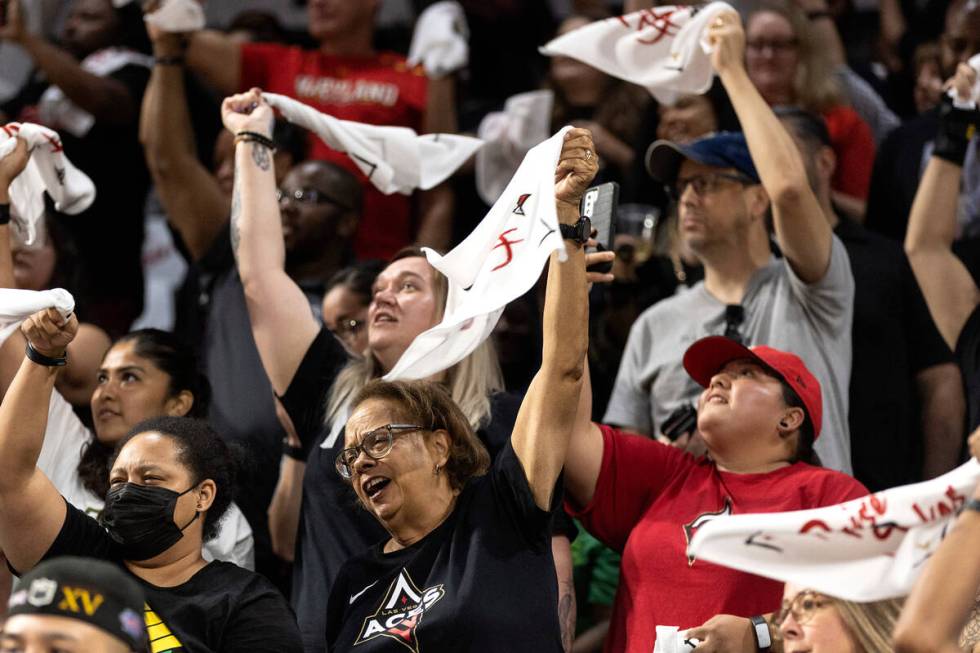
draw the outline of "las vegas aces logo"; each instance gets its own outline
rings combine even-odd
[[[416,632],[424,616],[445,594],[444,586],[440,584],[423,590],[419,590],[406,570],[402,569],[398,576],[391,584],[375,613],[365,619],[360,632],[354,643],[354,647],[380,637],[388,637],[400,643],[414,653],[421,653]]]

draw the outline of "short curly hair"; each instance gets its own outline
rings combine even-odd
[[[376,379],[365,385],[354,398],[351,412],[367,400],[377,399],[394,404],[401,412],[403,417],[420,425],[431,431],[443,429],[449,433],[451,440],[449,455],[445,470],[451,487],[460,491],[471,479],[484,475],[489,468],[490,460],[489,454],[460,408],[455,403],[446,389],[441,384],[428,381],[387,381]]]
[[[110,471],[119,454],[129,441],[138,435],[151,432],[159,433],[174,440],[177,450],[178,462],[188,469],[195,485],[207,479],[212,480],[216,487],[215,497],[205,516],[203,532],[203,542],[210,541],[218,535],[220,522],[233,500],[236,477],[235,463],[230,448],[206,421],[191,418],[166,416],[147,419],[134,426],[118,443],[109,464]]]

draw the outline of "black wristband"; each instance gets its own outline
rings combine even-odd
[[[269,137],[257,132],[244,130],[236,133],[235,136],[235,143],[244,142],[254,142],[262,145],[274,151],[276,149],[274,141]]]
[[[970,510],[980,512],[980,499],[974,498],[969,499],[964,505],[964,510]]]
[[[67,350],[64,355],[60,357],[53,358],[40,353],[28,341],[26,348],[26,356],[33,362],[41,366],[56,367],[62,367],[66,365],[68,361]]]
[[[181,66],[185,63],[185,58],[183,54],[178,55],[158,56],[154,59],[156,65],[171,66]]]
[[[947,97],[941,104],[939,108],[939,124],[934,144],[933,155],[946,160],[959,166],[963,165],[969,143],[977,131],[977,125],[980,121],[980,113],[975,109],[960,109],[953,106],[951,102]]]
[[[301,462],[306,462],[308,455],[308,451],[302,446],[294,446],[289,443],[288,439],[284,438],[282,442],[282,454],[288,457]]]
[[[827,18],[825,19],[833,19],[832,14],[827,10],[814,10],[806,13],[807,18],[811,21]]]
[[[11,209],[9,203],[0,203],[0,225],[5,225],[9,224],[11,217]]]

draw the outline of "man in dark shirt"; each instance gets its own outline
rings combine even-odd
[[[849,423],[852,436],[852,460],[856,477],[873,492],[937,476],[957,466],[962,439],[965,406],[960,374],[949,349],[936,328],[901,246],[836,215],[831,203],[829,182],[835,163],[826,128],[818,117],[793,109],[777,112],[803,152],[809,178],[830,224],[847,249],[856,285]]]

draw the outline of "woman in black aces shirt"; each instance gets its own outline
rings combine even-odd
[[[543,362],[522,404],[511,439],[492,464],[465,417],[443,388],[433,382],[371,382],[355,397],[336,466],[341,476],[348,479],[361,505],[381,523],[391,537],[344,564],[332,588],[327,609],[327,648],[334,653],[355,649],[359,651],[533,651],[537,653],[562,650],[556,606],[555,572],[549,547],[551,514],[559,499],[556,487],[582,383],[587,340],[588,307],[584,253],[578,241],[568,241],[569,260],[561,265],[552,256],[544,313]],[[560,223],[573,224],[579,220],[578,201],[596,171],[590,134],[580,128],[567,134],[557,169],[555,193]]]
[[[179,417],[159,417],[139,423],[120,441],[110,465],[109,487],[100,523],[67,503],[36,465],[42,444],[48,406],[58,367],[64,364],[66,347],[77,331],[77,318],[64,319],[55,309],[48,309],[29,317],[21,328],[29,343],[25,357],[0,406],[0,531],[0,545],[12,567],[26,571],[42,560],[63,555],[85,556],[117,562],[141,584],[147,599],[145,618],[153,651],[233,651],[302,652],[296,622],[284,599],[266,579],[229,563],[204,561],[202,543],[217,533],[219,521],[230,504],[233,484],[232,460],[226,445],[205,422]],[[141,377],[135,368],[128,383],[139,384]],[[156,391],[144,384],[143,392]]]

